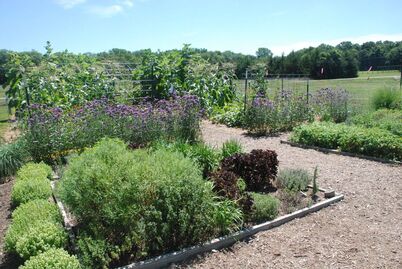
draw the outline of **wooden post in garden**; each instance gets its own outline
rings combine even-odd
[[[246,68],[245,81],[244,96],[244,111],[246,111],[247,105],[247,97],[248,81],[248,71]]]
[[[29,92],[27,87],[25,87],[25,92],[26,102],[27,106],[28,116],[31,117],[30,108],[30,103]]]
[[[309,103],[309,78],[307,78],[307,86],[306,90],[307,100],[307,106]]]
[[[400,67],[400,91],[402,88],[402,64]]]

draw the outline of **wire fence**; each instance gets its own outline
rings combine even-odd
[[[390,89],[398,91],[402,91],[402,75],[399,70],[385,71],[372,73],[368,72],[368,74],[361,72],[358,78],[353,78],[318,80],[310,79],[308,75],[298,74],[273,74],[264,76],[264,83],[266,87],[266,93],[270,96],[280,90],[290,90],[299,94],[311,95],[323,88],[343,89],[347,91],[349,95],[349,102],[351,109],[358,110],[369,110],[371,106],[371,101],[376,92],[383,89]],[[258,87],[254,86],[258,79],[261,84],[261,78],[257,78],[254,74],[246,74],[243,79],[236,80],[239,98],[242,99],[246,106],[255,95]]]

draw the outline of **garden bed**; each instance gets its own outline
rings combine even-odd
[[[283,140],[279,140],[281,144],[286,144],[291,146],[296,147],[307,149],[313,149],[322,152],[326,153],[330,153],[344,156],[355,157],[357,158],[369,160],[376,161],[384,163],[388,163],[401,165],[402,163],[402,162],[391,160],[375,157],[363,155],[347,152],[337,150],[333,149],[323,148],[322,147],[306,145],[288,141]]]
[[[280,216],[273,220],[250,226],[232,234],[225,236],[213,239],[203,244],[185,248],[181,250],[162,255],[145,260],[117,268],[120,269],[139,269],[162,268],[168,266],[173,263],[179,263],[198,255],[211,251],[228,247],[239,241],[245,240],[262,231],[265,231],[279,226],[297,218],[301,218],[311,213],[313,213],[340,201],[345,197],[341,194],[337,193],[320,188],[318,196],[318,202],[310,206],[298,210],[291,213]],[[63,204],[54,196],[53,196],[62,214],[65,227],[69,233],[70,241],[73,245],[75,236],[74,231],[74,226],[76,222]],[[74,245],[70,249],[77,249]],[[55,181],[53,181],[52,186],[55,186]],[[324,198],[328,195],[331,198]],[[309,189],[313,188],[309,185]]]

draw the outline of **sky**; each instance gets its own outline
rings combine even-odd
[[[46,41],[50,41],[55,51],[66,50],[77,53],[106,51],[116,47],[132,51],[141,49],[164,50],[180,48],[186,43],[196,48],[205,48],[209,50],[231,51],[254,55],[257,49],[261,47],[269,48],[276,55],[311,46],[317,46],[322,43],[335,45],[343,41],[358,43],[383,40],[402,41],[402,22],[400,16],[402,9],[402,1],[398,0],[281,0],[109,0],[0,0],[0,49],[23,51],[35,50],[43,52]]]

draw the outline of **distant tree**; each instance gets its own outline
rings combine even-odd
[[[273,54],[272,51],[267,48],[258,48],[258,49],[256,53],[257,58],[272,58]]]

